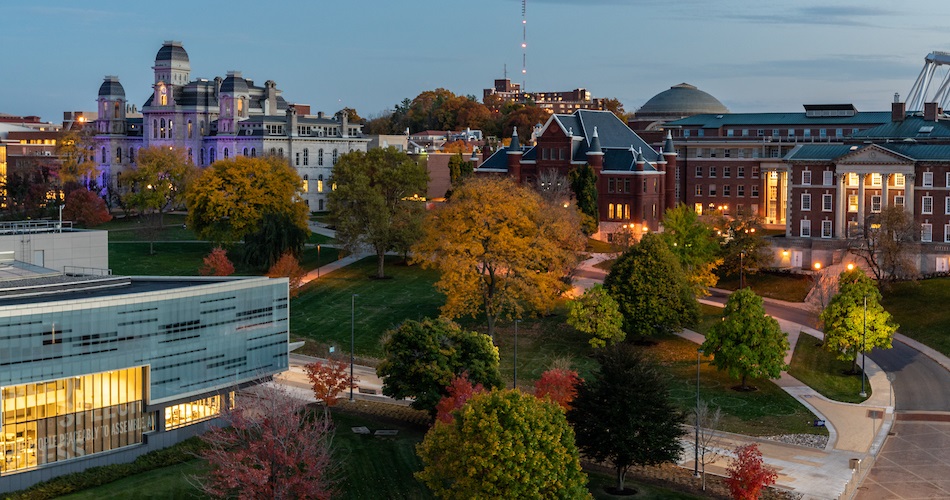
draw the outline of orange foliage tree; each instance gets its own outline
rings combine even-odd
[[[548,398],[565,410],[570,410],[570,404],[577,394],[577,385],[582,381],[576,371],[566,369],[556,368],[544,372],[535,384],[535,395],[541,399]]]
[[[231,262],[227,257],[227,251],[221,247],[215,247],[203,260],[203,265],[199,270],[199,274],[203,276],[228,276],[234,273],[235,269]]]
[[[754,500],[759,498],[761,490],[765,487],[776,483],[777,473],[775,469],[764,464],[761,452],[756,443],[737,447],[735,451],[736,456],[727,469],[728,476],[727,481],[733,498],[739,500]]]
[[[70,192],[66,198],[63,213],[64,219],[70,220],[86,227],[94,227],[111,220],[112,216],[109,212],[103,199],[91,191],[85,188],[79,188]]]
[[[462,408],[473,395],[485,391],[481,383],[474,385],[468,380],[467,373],[464,373],[460,376],[455,377],[447,388],[448,395],[443,397],[436,406],[437,415],[437,419],[448,424],[454,420],[453,412],[458,409]]]
[[[334,406],[338,400],[337,395],[347,389],[349,384],[349,377],[347,373],[347,363],[340,360],[328,360],[324,362],[319,361],[305,365],[305,370],[312,385],[312,390],[316,399],[324,403],[324,416],[328,413],[329,407]]]
[[[288,252],[282,255],[280,259],[269,269],[267,276],[272,278],[285,277],[289,278],[290,297],[295,297],[299,292],[302,280],[306,273],[301,267],[297,259],[293,254]]]

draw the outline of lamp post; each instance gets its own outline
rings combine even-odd
[[[517,360],[518,338],[518,325],[521,320],[519,319],[515,319],[514,324],[514,361],[513,388],[517,389]]]
[[[744,250],[740,250],[740,289],[744,289]]]
[[[699,385],[700,379],[700,368],[701,356],[703,352],[702,349],[697,349],[697,367],[696,390],[696,407],[695,411],[696,417],[694,449],[694,477],[699,477],[699,439],[700,417],[699,413],[700,401]]]
[[[317,244],[318,255],[317,268],[317,277],[319,280],[320,276],[320,261],[321,245]]]
[[[861,391],[859,394],[860,397],[867,397],[867,394],[865,386],[866,370],[865,372],[866,360],[866,326],[867,304],[867,297],[865,294],[863,304],[864,309],[863,314],[863,321],[862,344],[862,362],[861,385]]]
[[[355,340],[355,299],[359,294],[352,294],[351,299],[351,339],[350,362],[350,390],[349,401],[354,402],[354,393],[353,389],[354,383],[354,362]]]

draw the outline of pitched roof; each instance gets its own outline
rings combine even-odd
[[[852,116],[826,116],[806,116],[805,112],[791,113],[740,113],[706,114],[696,115],[669,122],[665,126],[672,127],[684,127],[719,128],[725,126],[739,126],[760,127],[764,128],[770,126],[824,126],[829,127],[855,125],[882,124],[890,121],[891,116],[890,112],[859,112]]]
[[[925,121],[921,116],[907,116],[902,122],[890,122],[853,134],[853,138],[870,140],[881,139],[904,140],[909,138],[925,140],[931,138],[950,138],[950,122],[941,120],[935,121]]]
[[[835,161],[853,152],[870,147],[878,147],[906,157],[916,161],[950,161],[950,145],[941,145],[906,143],[883,143],[885,144],[861,145],[839,145],[809,144],[796,146],[785,158],[786,161]]]

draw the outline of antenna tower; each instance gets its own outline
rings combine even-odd
[[[527,45],[526,40],[526,0],[522,0],[522,18],[523,40],[521,45],[522,49],[522,87],[521,89],[523,93],[527,91],[525,82],[526,76],[526,49]]]

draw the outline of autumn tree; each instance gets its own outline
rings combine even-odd
[[[386,333],[383,343],[384,358],[377,367],[376,372],[384,380],[383,393],[395,399],[414,398],[411,407],[433,412],[439,401],[448,394],[447,389],[453,379],[465,373],[471,382],[490,389],[502,386],[498,351],[487,335],[462,329],[459,325],[445,318],[431,319],[427,318],[421,321],[406,320],[397,328]]]
[[[232,159],[219,160],[203,170],[199,177],[192,183],[186,193],[186,200],[189,211],[188,224],[200,238],[220,243],[234,243],[259,230],[266,214],[286,215],[296,227],[308,232],[308,208],[299,194],[303,182],[286,160],[278,157],[253,158],[238,156]]]
[[[631,115],[625,111],[622,102],[615,98],[603,98],[601,100],[603,105],[603,109],[611,112],[620,119],[624,123],[626,123]]]
[[[310,232],[307,227],[299,225],[295,215],[287,212],[278,213],[268,212],[263,214],[258,226],[245,236],[243,248],[243,261],[262,270],[269,269],[285,254],[290,254],[296,257],[300,256],[310,236]]]
[[[586,486],[587,478],[580,466],[578,450],[574,442],[574,435],[563,411],[552,404],[515,390],[495,390],[474,395],[450,423],[436,422],[417,449],[424,468],[415,474],[438,498],[551,498],[566,499],[591,498]]]
[[[603,286],[598,284],[585,291],[583,295],[568,303],[568,309],[567,324],[584,333],[590,335],[589,345],[596,348],[623,341],[625,337],[623,326],[623,316],[620,311],[619,306]]]
[[[777,477],[777,471],[773,468],[764,464],[761,452],[756,443],[737,447],[735,451],[736,457],[727,468],[728,476],[726,480],[733,498],[737,500],[756,500],[760,498],[761,490],[766,487],[775,484]]]
[[[866,353],[875,348],[888,349],[892,347],[892,340],[898,326],[880,303],[881,293],[870,278],[859,268],[841,272],[838,280],[839,290],[819,317],[824,326],[824,346],[829,352],[837,354],[839,360],[852,361],[852,373],[857,373],[857,353]]]
[[[267,272],[267,276],[273,278],[279,278],[284,277],[289,279],[289,291],[291,297],[296,297],[299,293],[303,277],[306,275],[306,271],[300,266],[298,260],[293,254],[288,252],[283,255]]]
[[[235,270],[233,265],[227,257],[227,251],[223,248],[219,246],[213,249],[203,260],[203,265],[199,270],[199,274],[203,276],[228,276],[234,273]]]
[[[899,280],[916,279],[919,274],[913,260],[914,251],[912,247],[920,234],[918,225],[911,214],[901,206],[889,205],[877,213],[869,214],[853,234],[849,234],[848,245],[849,251],[864,261],[878,283],[885,283]]]
[[[424,227],[423,237],[413,249],[414,260],[426,267],[439,269],[442,274],[435,287],[447,295],[441,314],[451,318],[483,314],[487,322],[489,335],[493,337],[497,319],[520,318],[529,313],[549,311],[555,300],[567,287],[561,279],[576,263],[576,249],[584,241],[577,225],[576,214],[570,210],[547,207],[533,190],[518,185],[508,178],[481,178],[475,177],[460,186],[447,203],[430,214]]]
[[[65,202],[65,206],[63,210],[63,218],[74,222],[88,228],[95,227],[111,220],[112,217],[107,208],[103,199],[88,189],[81,187],[71,191],[67,196]]]
[[[67,194],[77,187],[83,186],[88,187],[96,187],[93,182],[99,174],[95,161],[89,157],[89,149],[93,142],[94,129],[90,126],[79,129],[72,129],[61,132],[56,145],[55,152],[61,163],[59,171],[59,178],[67,192]]]
[[[450,177],[450,190],[454,190],[466,180],[473,175],[474,169],[473,163],[465,160],[461,154],[456,154],[449,159],[448,166]]]
[[[616,474],[618,494],[624,491],[625,477],[631,467],[656,465],[677,460],[682,450],[680,440],[686,418],[673,401],[666,385],[666,378],[656,365],[646,359],[630,344],[619,344],[598,352],[597,357],[599,368],[592,377],[584,380],[579,386],[568,417],[574,428],[578,447],[588,458],[612,465]]]
[[[325,361],[318,361],[305,365],[304,369],[311,384],[315,398],[323,403],[324,409],[324,419],[328,418],[329,408],[336,405],[338,401],[338,395],[349,388],[350,381],[347,371],[347,363],[340,360],[327,360]]]
[[[506,138],[511,137],[513,131],[517,127],[521,135],[526,138],[530,136],[536,125],[545,124],[551,115],[547,110],[531,105],[525,105],[509,113],[505,116],[502,132],[502,136]]]
[[[468,379],[466,372],[461,375],[455,377],[446,389],[446,394],[439,402],[436,406],[436,419],[442,422],[449,423],[454,420],[454,412],[460,409],[477,393],[484,392],[484,387],[480,384],[473,385]]]
[[[748,389],[747,378],[778,378],[783,370],[787,369],[784,358],[789,348],[788,336],[781,329],[777,321],[766,314],[762,298],[758,296],[749,288],[744,288],[731,294],[724,308],[722,321],[716,323],[709,329],[702,347],[703,352],[713,356],[712,364],[720,371],[727,371],[732,379],[740,379],[742,390]]]
[[[585,234],[590,235],[597,232],[599,224],[599,216],[597,184],[597,177],[592,167],[587,163],[570,171],[569,176],[572,191],[577,204],[578,209],[584,214],[583,219]]]
[[[377,256],[377,278],[385,277],[384,268],[385,254],[406,242],[416,241],[421,231],[421,226],[407,227],[398,222],[416,221],[421,223],[421,217],[414,217],[413,213],[422,213],[425,209],[424,204],[414,200],[415,196],[426,193],[428,174],[425,167],[394,147],[373,149],[367,152],[356,151],[342,155],[334,168],[332,181],[338,187],[329,194],[329,208],[332,222],[336,228],[336,237],[347,251],[355,252],[365,246],[371,248]]]
[[[696,323],[699,315],[699,307],[692,287],[676,258],[659,236],[653,233],[646,233],[640,241],[618,258],[605,280],[604,285],[610,295],[617,301],[624,319],[624,329],[627,335],[646,337],[659,333],[671,332]]]
[[[238,498],[296,499],[301,498],[329,499],[334,492],[334,466],[331,454],[332,424],[329,420],[317,417],[280,389],[269,388],[254,397],[246,398],[240,407],[227,412],[222,416],[227,426],[215,427],[200,437],[207,446],[199,455],[208,462],[209,472],[197,481],[204,494],[217,498]]]
[[[582,381],[576,371],[562,368],[552,368],[542,373],[540,378],[535,383],[535,396],[542,399],[549,399],[565,410],[570,410],[573,401],[577,394],[577,387]]]
[[[138,150],[136,162],[131,168],[120,175],[119,181],[127,189],[122,202],[144,216],[157,215],[156,222],[161,225],[165,211],[183,203],[186,189],[195,172],[194,167],[180,148],[169,148],[151,147]]]
[[[705,296],[709,294],[708,289],[717,283],[716,268],[723,263],[720,253],[720,247],[713,228],[692,209],[684,204],[680,204],[666,211],[663,218],[664,230],[660,235],[678,260],[697,296]]]

